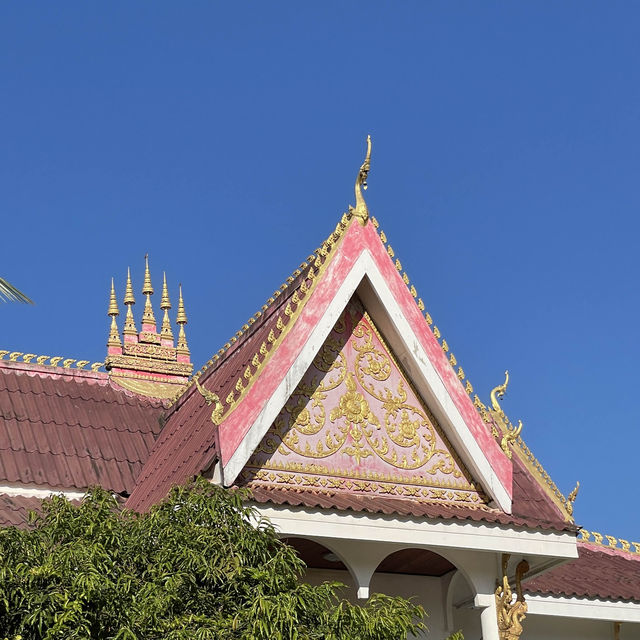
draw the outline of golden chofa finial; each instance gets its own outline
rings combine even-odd
[[[360,220],[364,226],[369,218],[369,212],[366,203],[362,194],[362,189],[367,190],[367,179],[370,168],[371,146],[371,136],[367,135],[367,150],[365,159],[360,168],[355,184],[355,195],[356,203],[355,207],[350,206],[349,210],[352,215]]]
[[[577,481],[575,488],[571,491],[567,498],[566,507],[569,515],[573,515],[573,510],[574,504],[578,494],[581,482]]]
[[[142,324],[155,325],[155,319],[150,297],[154,292],[151,281],[149,266],[148,253],[145,256],[145,272],[142,293],[146,296],[145,307],[143,313]]]
[[[505,372],[505,382],[501,385],[499,385],[492,389],[490,396],[493,408],[497,412],[502,416],[504,416],[504,412],[501,408],[497,398],[502,398],[505,394],[508,386],[509,380],[509,373],[507,369]]]
[[[114,284],[114,280],[112,277],[111,282],[110,302],[109,303],[108,314],[111,318],[111,322],[110,333],[107,346],[121,346],[121,342],[117,325],[116,318],[119,314]]]
[[[490,397],[493,408],[504,428],[503,436],[500,444],[502,449],[510,460],[513,455],[508,445],[517,439],[521,432],[523,427],[521,419],[517,427],[513,426],[506,416],[499,403],[497,398],[501,398],[505,395],[509,381],[509,373],[507,369],[505,372],[505,382],[501,385],[496,386],[491,392]]]
[[[173,334],[168,312],[171,308],[166,279],[166,273],[163,273],[163,287],[162,291],[161,304],[160,306],[164,313],[161,331],[161,336],[173,342]]]
[[[130,272],[130,268],[128,268],[127,275],[127,280],[124,301],[125,306],[127,306],[127,311],[125,320],[124,331],[123,329],[124,334],[137,335],[137,330],[135,324],[132,308],[135,302]]]
[[[188,348],[184,326],[187,322],[187,318],[184,306],[181,283],[179,286],[179,297],[176,321],[180,328],[176,348],[177,352],[188,356],[190,352]]]

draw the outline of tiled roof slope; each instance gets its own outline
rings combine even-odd
[[[138,483],[127,504],[131,508],[143,511],[166,496],[172,485],[182,483],[187,479],[202,472],[217,458],[217,430],[210,420],[212,410],[195,386],[191,385],[171,408],[167,416],[166,425],[151,454],[140,476]],[[312,286],[306,271],[297,270],[297,274],[284,285],[255,321],[219,354],[214,357],[199,375],[199,382],[210,391],[215,393],[223,400],[234,393],[237,381],[248,368],[254,373],[257,368],[251,363],[263,343],[269,345],[268,336],[273,331],[275,336],[284,333],[275,326],[302,282]],[[323,258],[319,254],[309,257],[310,261]],[[294,321],[284,316],[288,324]]]
[[[617,549],[613,549],[588,543],[578,542],[578,558],[525,582],[522,586],[526,592],[550,595],[560,595],[572,597],[580,597],[640,602],[640,555]]]
[[[16,526],[21,527],[25,526],[28,521],[28,514],[32,511],[40,511],[41,507],[41,499],[36,497],[12,496],[5,494],[0,494],[0,526],[4,527],[9,526]]]
[[[421,501],[396,497],[384,497],[342,492],[324,492],[308,489],[289,489],[272,486],[251,486],[252,497],[256,502],[324,509],[333,509],[416,517],[480,521],[513,526],[560,531],[576,531],[578,527],[566,521],[554,505],[550,505],[548,499],[539,495],[540,489],[536,481],[525,467],[514,460],[514,483],[513,510],[512,514],[507,514],[500,510],[483,505],[472,507]]]
[[[23,363],[1,361],[0,369],[0,483],[31,485],[61,489],[83,490],[96,484],[121,495],[130,493],[161,428],[160,419],[163,409],[162,403],[136,396],[113,385],[105,373],[74,370]]]

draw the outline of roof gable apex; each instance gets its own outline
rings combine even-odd
[[[353,219],[318,278],[311,296],[292,326],[260,372],[260,384],[254,384],[234,411],[227,415],[217,428],[222,482],[228,486],[234,482],[306,371],[348,303],[356,291],[419,391],[434,413],[466,466],[503,511],[510,513],[512,492],[512,465],[489,432],[421,313],[412,295],[381,242],[371,221],[361,225]]]

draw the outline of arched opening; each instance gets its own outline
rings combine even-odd
[[[447,558],[432,550],[421,548],[406,548],[394,552],[384,558],[378,565],[370,581],[370,593],[382,593],[392,596],[401,596],[407,598],[413,598],[415,602],[423,606],[428,615],[426,622],[429,630],[419,637],[442,640],[455,631],[462,630],[466,638],[480,638],[480,623],[479,612],[472,608],[473,596],[474,591],[463,574],[453,562],[454,558]]]
[[[341,595],[349,600],[356,601],[356,590],[355,583],[347,567],[340,557],[332,550],[322,544],[306,538],[288,537],[282,540],[294,548],[307,566],[303,579],[307,583],[316,585],[326,581],[335,581],[340,582],[346,586]]]

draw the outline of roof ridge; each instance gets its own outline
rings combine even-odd
[[[604,548],[613,551],[622,551],[636,556],[640,556],[640,542],[630,542],[627,540],[609,535],[603,535],[597,532],[581,528],[580,533],[582,537],[578,538],[578,542],[586,543]],[[603,543],[606,538],[607,544]],[[594,540],[590,540],[593,535]],[[632,545],[635,549],[630,549]]]
[[[83,368],[90,364],[90,360],[80,360],[59,356],[53,357],[46,355],[38,355],[31,353],[25,353],[16,351],[4,350],[0,350],[0,361],[3,361],[5,356],[9,354],[9,359],[3,362],[9,362],[24,363],[43,366],[53,367],[70,370],[74,362],[76,366],[71,370],[83,370],[89,372]],[[104,366],[104,362],[93,362],[90,367],[91,372],[98,372],[99,368]],[[30,362],[36,357],[36,363]],[[49,364],[45,364],[47,359],[50,360]],[[17,359],[22,355],[22,360]],[[62,365],[58,364],[62,361]]]
[[[276,306],[284,292],[297,281],[301,281],[299,286],[284,299],[291,299],[296,307],[294,311],[290,301],[286,306],[284,313],[286,320],[280,316],[276,324],[280,334],[276,337],[273,331],[269,334],[269,339],[263,343],[252,361],[254,371],[247,367],[236,383],[236,390],[240,394],[237,398],[233,392],[222,401],[227,405],[222,416],[233,410],[274,351],[274,346],[280,342],[287,333],[307,301],[318,280],[318,275],[323,271],[337,244],[343,236],[353,217],[350,213],[344,213],[336,228],[320,246],[302,262],[255,314],[249,318],[235,334],[194,374],[185,387],[176,394],[169,402],[169,408],[173,407],[209,369],[222,363],[235,352],[234,346],[241,343],[243,338],[251,333],[253,328],[263,324],[257,320],[272,316],[271,310],[278,311],[283,302]],[[309,270],[305,276],[304,271],[308,266]]]

